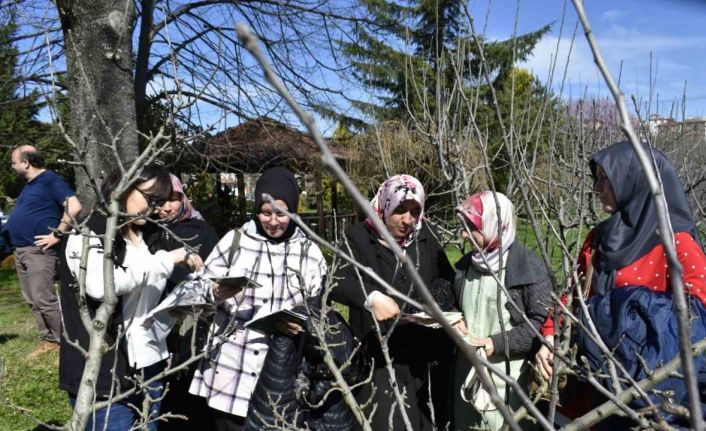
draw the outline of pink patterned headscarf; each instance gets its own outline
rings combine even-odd
[[[500,269],[500,251],[498,247],[501,242],[498,238],[498,224],[501,223],[502,229],[502,239],[503,263],[507,261],[507,253],[516,236],[516,218],[514,205],[503,193],[495,193],[495,198],[492,191],[485,191],[470,196],[455,208],[470,226],[480,232],[486,245],[482,251],[476,250],[472,252],[472,264],[479,270],[486,272],[498,273]],[[501,212],[498,216],[498,206]]]
[[[387,179],[380,187],[377,192],[375,197],[370,202],[373,209],[383,222],[387,221],[401,203],[405,201],[412,200],[419,204],[421,212],[416,226],[407,236],[399,240],[399,245],[404,248],[410,245],[416,238],[422,226],[424,211],[425,193],[422,184],[415,178],[409,175],[396,175]],[[365,220],[369,227],[379,236],[370,219]]]

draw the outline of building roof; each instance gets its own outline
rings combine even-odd
[[[311,169],[319,159],[320,151],[312,136],[280,122],[265,117],[261,117],[228,129],[207,139],[201,148],[202,156],[220,164],[224,164],[237,171],[248,172],[260,172],[269,167],[277,165],[283,165],[297,171]],[[334,147],[330,141],[326,141],[334,156],[341,161],[349,158],[350,153],[347,149]]]

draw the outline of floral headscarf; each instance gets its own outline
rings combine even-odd
[[[482,235],[486,245],[482,251],[472,251],[472,263],[477,270],[484,272],[498,273],[500,269],[500,251],[498,245],[502,244],[503,262],[507,262],[507,255],[516,235],[516,219],[514,205],[503,193],[495,193],[499,206],[496,202],[492,191],[485,191],[470,196],[455,208],[470,226],[478,230]],[[498,239],[498,223],[500,219],[502,224],[502,243]],[[500,218],[497,213],[498,205],[500,209]]]
[[[398,241],[401,247],[405,248],[411,244],[416,238],[422,226],[424,210],[425,194],[422,184],[415,178],[409,175],[396,175],[389,178],[381,185],[371,203],[373,209],[383,222],[387,221],[401,203],[405,201],[412,200],[418,203],[421,211],[416,225],[412,231],[405,237]],[[373,225],[371,220],[367,218],[366,222],[369,227],[379,236]]]
[[[170,174],[171,182],[172,180],[173,193],[178,193],[181,197],[181,203],[182,203],[180,211],[172,220],[170,223],[173,223],[190,219],[199,219],[203,220],[202,216],[192,205],[184,192],[183,186],[179,178],[172,174]]]

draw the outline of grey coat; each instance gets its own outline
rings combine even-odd
[[[509,310],[511,323],[514,327],[506,332],[510,357],[527,356],[539,345],[531,328],[532,325],[538,330],[546,319],[551,301],[552,284],[546,267],[542,260],[525,246],[517,241],[511,245],[508,255],[506,266],[505,285],[508,289],[510,298],[518,305],[519,311],[508,301],[504,306]],[[454,290],[458,303],[462,303],[463,291],[467,272],[471,264],[471,254],[467,253],[456,264],[457,271],[454,286]],[[502,332],[490,336],[494,344],[495,352],[504,355],[506,345]],[[531,325],[521,316],[525,313]]]

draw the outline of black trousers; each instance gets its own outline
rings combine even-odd
[[[212,431],[243,431],[245,423],[245,418],[237,416],[224,412],[215,409],[211,409],[213,419],[212,422]]]
[[[451,359],[453,355],[453,343],[441,329],[431,329],[412,324],[407,324],[397,327],[388,344],[395,374],[395,384],[401,393],[405,394],[405,410],[414,431],[430,431],[434,429],[446,429],[452,416],[451,397]],[[372,334],[364,340],[366,353],[375,363],[371,384],[360,386],[355,394],[357,402],[362,405],[367,404],[366,414],[370,416],[373,406],[377,407],[371,421],[371,425],[374,430],[402,431],[406,429],[393,389],[390,383],[390,377],[376,336]],[[430,403],[434,410],[432,415]],[[390,413],[393,419],[390,424]]]

